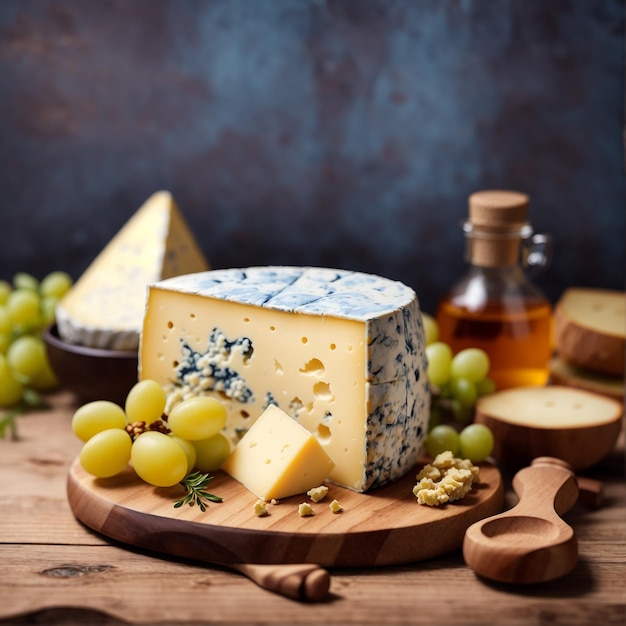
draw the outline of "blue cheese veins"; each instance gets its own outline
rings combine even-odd
[[[403,284],[375,276],[346,271],[317,268],[261,267],[204,272],[162,281],[149,287],[140,350],[140,378],[158,379],[168,390],[168,408],[187,397],[202,394],[217,396],[227,406],[228,418],[225,430],[233,445],[269,404],[275,404],[315,435],[335,463],[331,481],[361,492],[401,477],[416,463],[426,432],[429,408],[429,392],[425,369],[424,332],[416,294]]]

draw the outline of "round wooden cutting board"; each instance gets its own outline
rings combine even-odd
[[[152,487],[139,479],[131,468],[111,479],[97,479],[87,474],[76,459],[70,469],[68,480],[68,499],[75,516],[86,525],[108,537],[126,544],[170,555],[214,563],[265,563],[269,564],[314,563],[324,567],[370,567],[415,562],[441,555],[461,547],[466,529],[476,521],[500,512],[503,504],[503,488],[499,469],[487,464],[481,465],[480,480],[462,500],[438,507],[419,506],[412,492],[418,468],[393,484],[362,494],[329,484],[329,493],[321,502],[311,503],[315,514],[307,518],[298,516],[298,503],[311,500],[305,495],[292,497],[270,506],[270,516],[257,517],[252,509],[257,498],[228,475],[218,471],[207,490],[223,498],[223,503],[209,503],[204,514],[197,506],[174,508],[174,502],[185,495],[183,487],[159,488]],[[333,514],[327,505],[336,498],[344,508],[343,513]]]

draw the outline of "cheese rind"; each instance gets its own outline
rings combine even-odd
[[[552,384],[572,387],[601,394],[619,400],[623,401],[625,394],[625,382],[623,377],[617,377],[591,371],[572,364],[556,356],[550,361],[550,375]]]
[[[227,405],[228,416],[225,434],[235,443],[269,405],[274,403],[316,436],[335,464],[330,480],[361,492],[403,476],[417,461],[427,429],[430,397],[425,368],[424,332],[418,302],[414,291],[401,283],[371,275],[332,269],[288,267],[259,267],[243,269],[217,270],[162,281],[150,286],[140,348],[139,377],[155,379],[168,388],[170,406],[187,397],[202,394],[216,395]]]
[[[242,438],[222,465],[222,469],[232,476],[258,497],[265,501],[284,498],[303,493],[324,481],[333,467],[333,463],[315,437],[276,406],[270,405]]]
[[[557,303],[555,310],[555,346],[560,357],[570,363],[594,372],[623,377],[626,346],[626,293],[617,291],[588,288],[571,288],[566,290]]]
[[[512,469],[530,464],[535,457],[550,456],[564,460],[576,470],[590,467],[604,458],[611,452],[622,426],[623,404],[606,396],[575,388],[550,385],[545,387],[531,387],[501,390],[478,399],[476,406],[475,422],[487,425],[492,431],[494,438],[493,458]]]
[[[209,266],[192,233],[183,218],[171,194],[161,190],[149,197],[145,202],[94,260],[57,307],[56,314],[59,333],[62,339],[69,343],[104,349],[137,350],[144,312],[147,285],[163,278],[206,270]]]

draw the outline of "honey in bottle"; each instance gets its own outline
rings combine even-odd
[[[463,226],[466,238],[466,260],[469,265],[467,273],[456,283],[440,303],[436,314],[440,340],[449,344],[454,353],[469,347],[483,348],[490,358],[490,376],[498,389],[543,384],[548,382],[552,340],[552,309],[548,300],[526,275],[525,270],[529,267],[544,267],[549,261],[551,238],[547,235],[535,235],[527,219],[529,199],[526,194],[510,191],[489,190],[475,193],[469,196],[469,217]]]

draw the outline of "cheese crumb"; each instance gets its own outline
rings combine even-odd
[[[318,502],[322,500],[326,496],[328,492],[328,487],[322,484],[321,486],[313,488],[306,492],[307,494],[313,502]]]
[[[259,517],[265,516],[269,516],[269,509],[266,502],[262,500],[257,500],[254,505],[254,514]]]
[[[417,482],[413,489],[413,493],[416,497],[419,504],[431,506],[436,506],[461,499],[471,490],[473,484],[479,480],[479,468],[473,465],[470,460],[455,458],[450,450],[437,455],[431,464],[425,465],[416,477]]]
[[[311,506],[308,502],[304,502],[299,505],[298,509],[298,513],[300,517],[304,517],[314,515],[313,510]]]
[[[329,504],[329,509],[334,513],[339,513],[343,511],[344,509],[342,505],[335,499]]]

